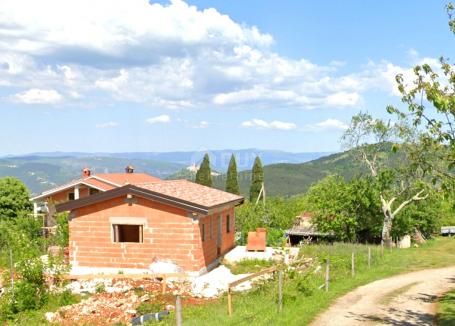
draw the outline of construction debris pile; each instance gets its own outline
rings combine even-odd
[[[68,306],[62,307],[54,313],[50,312],[46,313],[46,319],[50,322],[58,323],[62,325],[102,325],[120,323],[130,324],[132,318],[138,316],[137,308],[144,302],[157,303],[161,303],[163,309],[171,310],[174,309],[173,302],[174,299],[173,294],[190,295],[186,291],[186,287],[178,288],[173,284],[169,284],[166,288],[170,295],[162,295],[162,283],[152,280],[119,280],[97,279],[96,280],[78,281],[74,281],[65,287],[78,294],[92,294],[91,296],[83,300],[79,303]]]

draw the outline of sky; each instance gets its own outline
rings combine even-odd
[[[384,109],[388,104],[402,106],[394,77],[400,73],[410,78],[413,66],[426,62],[436,67],[439,56],[451,57],[454,50],[453,36],[448,28],[444,1],[391,1],[347,0],[343,1],[207,0],[194,1],[100,0],[42,0],[38,1],[0,0],[0,155],[61,151],[106,152],[166,151],[257,148],[302,152],[339,151],[339,139],[354,114],[364,110],[379,118],[390,118]]]

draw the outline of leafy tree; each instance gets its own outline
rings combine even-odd
[[[414,153],[413,160],[422,166],[427,171],[431,171],[435,177],[434,181],[443,180],[443,188],[455,187],[455,68],[453,64],[449,64],[448,59],[440,57],[439,67],[433,67],[426,63],[413,67],[413,80],[406,80],[402,74],[396,76],[399,90],[402,96],[402,100],[407,106],[407,110],[403,110],[390,106],[386,109],[390,113],[395,113],[399,116],[411,119],[415,127],[423,127],[423,132],[420,136],[421,149]],[[454,6],[450,2],[446,7],[449,17],[449,25],[451,30],[455,35],[455,19],[453,19]]]
[[[314,214],[314,221],[320,231],[333,233],[337,239],[351,241],[371,241],[377,238],[380,234],[381,218],[379,208],[375,201],[377,193],[375,182],[370,177],[362,178],[356,178],[348,182],[339,176],[329,176],[312,186],[305,197],[308,209]]]
[[[264,181],[264,176],[262,163],[258,155],[255,159],[252,171],[252,182],[250,188],[250,201],[254,203],[258,200]],[[261,195],[264,196],[264,194]]]
[[[0,178],[0,218],[15,218],[19,216],[32,210],[32,204],[30,201],[29,193],[27,188],[19,179],[11,177]]]
[[[381,120],[372,118],[370,114],[360,113],[353,117],[349,127],[343,135],[342,139],[345,146],[353,151],[358,159],[368,167],[371,177],[377,181],[380,188],[378,198],[380,201],[383,214],[383,220],[382,239],[388,247],[392,245],[392,226],[395,218],[406,206],[415,201],[419,201],[427,198],[428,194],[425,194],[425,188],[420,184],[415,182],[422,179],[421,171],[418,167],[407,164],[409,155],[409,149],[415,148],[416,144],[410,143],[412,139],[412,133],[408,127],[404,124],[387,124]],[[402,165],[391,170],[390,165],[384,158],[378,155],[378,146],[382,146],[393,141],[396,142],[401,139],[406,139],[401,145],[394,144],[391,149],[395,151],[400,147],[402,155]]]
[[[195,182],[202,185],[210,187],[212,187],[212,179],[211,172],[209,155],[205,154],[202,162],[196,174]]]
[[[240,194],[240,190],[239,187],[237,169],[236,160],[234,154],[232,154],[229,164],[227,172],[226,187],[226,191],[233,194]]]

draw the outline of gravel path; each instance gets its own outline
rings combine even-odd
[[[376,281],[360,287],[338,299],[330,308],[317,317],[311,326],[335,326],[376,325],[394,325],[398,326],[413,325],[425,326],[434,325],[436,302],[439,296],[455,287],[455,266],[447,268],[423,270]]]

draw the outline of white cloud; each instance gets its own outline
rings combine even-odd
[[[58,92],[52,89],[47,90],[45,89],[38,89],[34,88],[20,93],[18,93],[13,96],[13,100],[27,104],[55,104],[61,101],[63,98]]]
[[[111,121],[104,123],[96,124],[96,128],[113,128],[118,126],[119,124],[116,122]]]
[[[0,87],[21,87],[25,90],[38,88],[51,89],[66,95],[64,100],[82,105],[99,101],[125,101],[141,103],[154,107],[174,109],[218,106],[225,107],[258,108],[294,107],[303,109],[356,107],[361,104],[363,93],[373,88],[391,92],[395,87],[395,73],[413,71],[388,62],[370,63],[355,73],[345,74],[338,71],[345,63],[334,60],[325,65],[315,64],[304,58],[296,59],[286,58],[272,51],[273,37],[253,26],[238,23],[215,9],[201,10],[180,0],[173,0],[168,4],[149,3],[149,0],[123,1],[100,0],[96,1],[45,0],[39,1],[15,0],[2,0],[0,19],[3,26],[0,30]]]
[[[200,121],[198,125],[195,127],[198,128],[203,129],[208,127],[209,125],[210,124],[206,121]]]
[[[264,120],[258,119],[250,119],[252,120],[245,121],[241,123],[241,127],[254,128],[265,129],[286,130],[290,130],[295,129],[297,128],[296,124],[290,122],[286,122],[275,120],[268,122]]]
[[[146,122],[150,124],[164,123],[168,123],[172,120],[171,119],[169,115],[162,114],[164,115],[161,115],[146,119]]]
[[[312,132],[331,131],[343,131],[347,129],[348,125],[341,121],[336,119],[333,119],[329,118],[327,120],[313,124],[309,124],[305,126],[304,126],[303,130],[306,131]]]

